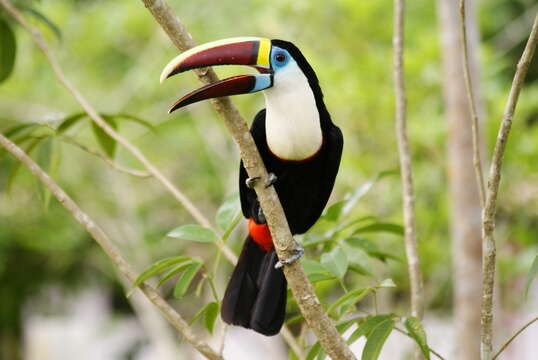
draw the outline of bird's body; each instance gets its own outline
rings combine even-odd
[[[192,49],[185,55],[181,55],[166,68],[163,77],[200,66],[222,64],[241,64],[254,65],[263,74],[240,76],[223,80],[195,91],[179,100],[173,109],[220,94],[227,95],[264,90],[266,108],[257,114],[251,126],[251,132],[267,170],[276,176],[275,188],[285,213],[292,234],[303,234],[318,220],[330,196],[338,170],[343,146],[343,138],[339,128],[333,124],[323,101],[323,96],[314,71],[296,46],[286,41],[248,38],[242,38],[216,42],[200,46],[200,50]],[[267,224],[254,190],[247,185],[248,176],[241,162],[239,178],[239,187],[242,212],[249,223],[249,232],[236,266],[227,287],[222,303],[221,315],[225,322],[249,328],[266,335],[273,335],[279,332],[285,317],[287,283],[281,268],[274,268],[278,261]]]

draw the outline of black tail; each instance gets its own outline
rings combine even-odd
[[[280,330],[284,321],[287,291],[287,283],[281,269],[275,269],[274,266],[278,260],[275,251],[265,252],[249,236],[246,240],[240,256],[227,287],[222,303],[221,317],[227,323],[253,329],[255,331],[268,336],[277,334]]]

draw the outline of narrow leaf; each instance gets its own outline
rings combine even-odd
[[[378,358],[382,348],[386,340],[390,334],[394,326],[394,321],[391,319],[387,319],[376,326],[368,337],[362,355],[361,360],[375,360]]]
[[[167,237],[169,237],[186,240],[205,243],[214,242],[217,240],[217,236],[212,230],[202,226],[194,224],[190,224],[188,225],[184,225],[176,228],[167,234]]]
[[[116,147],[116,141],[102,129],[93,121],[91,123],[94,134],[99,144],[110,159],[114,158]],[[117,124],[114,118],[106,115],[102,115],[102,118],[115,130],[117,130]]]
[[[0,18],[0,83],[4,81],[9,77],[13,70],[15,62],[16,54],[16,40],[15,35],[9,24]]]
[[[333,222],[338,220],[340,217],[343,208],[346,203],[346,200],[342,200],[335,203],[328,207],[323,216],[325,220]]]
[[[361,288],[350,291],[342,296],[329,306],[326,313],[332,314],[336,309],[342,305],[353,305],[360,301],[375,289],[371,288]]]
[[[204,324],[207,330],[212,334],[214,329],[214,327],[218,314],[219,310],[219,306],[217,302],[211,302],[206,306],[206,310],[204,316]]]
[[[164,275],[160,278],[157,284],[157,287],[160,287],[165,281],[169,279],[173,276],[183,271],[189,266],[193,263],[193,261],[189,259],[188,259],[176,266],[172,269],[170,270]]]
[[[391,278],[387,278],[382,281],[375,287],[380,288],[392,288],[397,286]]]
[[[234,194],[225,200],[218,210],[216,216],[216,222],[222,230],[227,230],[230,225],[233,221],[235,217],[239,212],[238,194]]]
[[[527,278],[525,290],[525,297],[527,297],[531,284],[538,274],[538,255],[536,255],[529,271]]]
[[[63,119],[57,129],[57,134],[61,134],[65,132],[74,125],[80,120],[86,117],[88,115],[84,112],[80,112],[82,113],[76,113],[66,117]]]
[[[421,323],[419,319],[415,317],[412,317],[405,319],[404,324],[410,335],[416,342],[420,348],[426,360],[430,360],[430,352],[428,347],[427,342],[426,334]]]
[[[393,314],[384,314],[380,315],[370,316],[364,320],[358,327],[352,334],[349,339],[353,339],[353,342],[360,338],[362,336],[368,337],[375,327],[381,323],[387,320],[394,318],[396,316]]]
[[[190,260],[190,258],[185,256],[175,256],[173,257],[169,257],[158,261],[151,265],[142,272],[138,277],[133,284],[132,289],[128,293],[128,297],[131,293],[137,287],[143,282],[157,274],[161,273],[168,268],[183,261]]]
[[[174,291],[174,295],[176,298],[180,298],[184,296],[188,289],[193,279],[196,274],[200,269],[202,265],[200,262],[195,262],[190,264],[188,268],[182,273],[176,284]]]
[[[312,347],[308,353],[306,359],[307,360],[314,360],[321,350],[321,346],[319,342],[316,342]]]
[[[29,14],[30,14],[42,23],[51,30],[51,32],[59,39],[57,40],[61,40],[62,36],[61,31],[58,26],[45,15],[42,13],[34,9],[26,7],[23,8],[23,10]]]

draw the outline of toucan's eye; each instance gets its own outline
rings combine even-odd
[[[275,60],[280,63],[283,63],[286,59],[286,55],[282,53],[277,53],[275,56]]]

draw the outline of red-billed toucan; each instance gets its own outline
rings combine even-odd
[[[334,125],[326,108],[316,74],[298,48],[288,41],[248,37],[221,40],[198,46],[179,55],[166,66],[161,76],[161,82],[172,75],[192,69],[217,65],[247,65],[255,67],[261,74],[235,76],[205,86],[186,95],[173,105],[170,112],[189,104],[211,98],[263,91],[267,107],[256,115],[251,127],[251,132],[267,169],[270,173],[270,180],[265,186],[274,186],[281,202],[292,234],[304,234],[320,217],[331,193],[338,170],[343,146],[343,138],[340,129]],[[294,261],[304,251],[299,247],[295,257],[278,261],[271,237],[264,215],[252,186],[259,178],[249,178],[241,162],[239,180],[239,186],[242,211],[249,223],[249,233],[223,298],[221,316],[225,322],[249,328],[266,335],[278,334],[285,316],[287,282],[281,269],[282,265]]]

